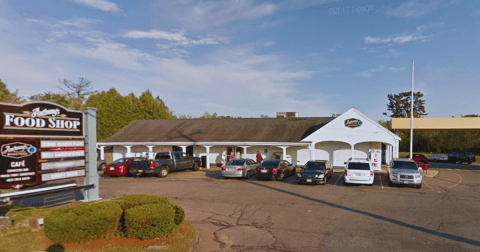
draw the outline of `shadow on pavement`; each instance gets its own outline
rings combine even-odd
[[[302,195],[297,193],[291,192],[273,187],[263,184],[257,183],[253,181],[246,181],[244,182],[259,186],[279,192],[287,194],[322,204],[339,209],[359,214],[370,217],[404,227],[425,233],[433,235],[451,240],[468,244],[480,247],[480,241],[470,239],[463,237],[440,232],[417,226],[400,221],[386,217],[364,211],[336,204],[322,200]]]

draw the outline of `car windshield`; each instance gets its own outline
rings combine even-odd
[[[245,160],[230,160],[227,165],[243,165],[245,162]]]
[[[326,167],[325,163],[321,162],[308,162],[305,166],[304,170],[325,170],[326,168]]]
[[[115,164],[124,164],[126,161],[126,159],[119,159],[117,160],[116,160],[112,163]]]
[[[466,156],[469,157],[474,157],[474,154],[470,153],[466,153]]]
[[[393,161],[393,164],[392,168],[403,169],[413,169],[418,170],[418,168],[415,162],[403,161]]]
[[[352,162],[350,163],[349,164],[347,168],[349,170],[370,170],[370,165],[367,163]]]
[[[155,157],[155,159],[170,159],[170,156],[168,152],[159,152],[161,153],[157,153]]]
[[[263,161],[261,165],[262,167],[269,168],[277,168],[280,162],[281,161]]]

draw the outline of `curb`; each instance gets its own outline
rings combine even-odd
[[[197,228],[194,228],[195,233],[194,240],[190,246],[185,252],[192,252],[196,249],[197,245],[199,242],[199,237]]]

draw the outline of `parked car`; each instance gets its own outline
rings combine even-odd
[[[433,154],[429,156],[428,159],[431,162],[447,162],[448,160],[448,155],[444,154]]]
[[[448,155],[448,162],[451,163],[457,163],[459,164],[466,163],[470,164],[475,161],[475,156],[473,153],[467,152],[453,152]]]
[[[148,160],[142,157],[131,157],[129,158],[123,158],[115,160],[113,163],[107,165],[105,169],[103,170],[104,174],[104,175],[113,176],[121,176],[130,175],[129,170],[131,167],[131,162],[134,161],[144,161]]]
[[[301,172],[297,173],[297,183],[302,184],[306,183],[309,184],[321,184],[326,185],[328,179],[332,177],[333,173],[333,165],[329,161],[325,160],[317,160],[313,161],[308,161]]]
[[[251,176],[255,175],[255,169],[260,165],[251,159],[234,159],[232,160],[231,160],[223,167],[221,172],[223,177],[236,177],[245,178],[249,179]]]
[[[284,178],[295,174],[295,168],[297,167],[285,160],[264,160],[259,166],[256,170],[256,176],[258,180],[273,180],[271,179],[283,180]]]
[[[201,162],[200,158],[196,157],[188,157],[185,153],[181,152],[157,152],[154,157],[154,160],[138,161],[132,161],[129,171],[132,175],[151,174],[156,175],[160,177],[165,177],[171,172],[190,169],[194,170],[198,170],[200,166]]]
[[[415,154],[414,152],[412,160],[413,159],[416,163],[419,163],[428,164],[428,159],[425,155],[421,154]],[[405,158],[410,158],[410,155],[406,155],[406,156],[403,157]]]
[[[393,186],[395,184],[399,184],[416,186],[418,188],[422,188],[422,176],[419,171],[418,167],[415,161],[408,159],[395,159],[390,162],[388,168],[388,172],[389,186]]]
[[[366,159],[349,159],[346,163],[345,169],[344,182],[345,185],[352,184],[364,184],[373,185],[374,181],[374,171],[370,160]]]

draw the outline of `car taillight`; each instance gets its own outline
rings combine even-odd
[[[156,163],[154,162],[150,162],[149,167],[150,169],[154,169]]]
[[[258,168],[255,168],[255,172],[258,172]]]
[[[278,170],[276,169],[272,169],[272,173],[277,173]]]
[[[243,171],[243,168],[237,168],[237,171]]]
[[[347,170],[345,170],[345,176],[347,176]]]
[[[223,166],[221,170],[224,171],[226,170]]]
[[[374,176],[374,175],[373,171],[370,171],[370,176]]]

